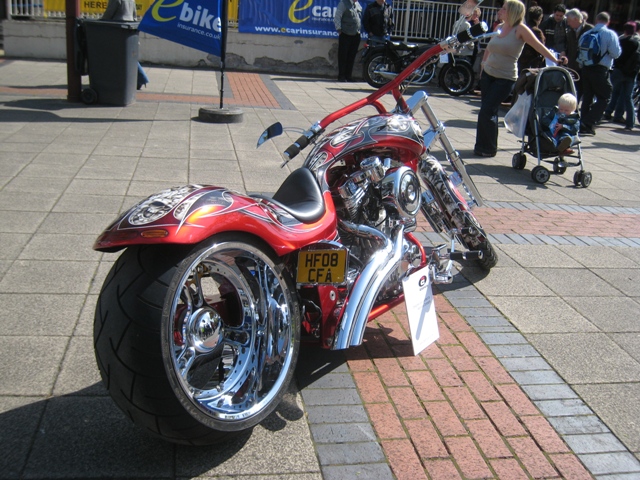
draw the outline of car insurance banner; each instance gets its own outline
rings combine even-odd
[[[147,11],[139,25],[139,30],[179,44],[209,53],[215,56],[221,56],[222,31],[220,0],[156,0]]]
[[[241,0],[239,7],[238,30],[243,33],[254,33],[309,37],[338,37],[334,24],[334,17],[337,6],[341,0]],[[360,0],[363,10],[371,2],[367,0]]]

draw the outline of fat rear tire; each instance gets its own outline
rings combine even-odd
[[[104,385],[117,405],[135,424],[170,442],[194,445],[215,444],[252,428],[274,410],[286,392],[294,371],[299,347],[299,309],[291,281],[273,252],[259,240],[243,235],[219,235],[194,247],[166,246],[138,246],[127,249],[116,262],[105,281],[97,304],[94,323],[94,343],[96,358]],[[188,392],[208,392],[212,404],[226,401],[223,395],[215,399],[216,388],[234,396],[222,409],[214,406],[209,410],[205,402]],[[211,283],[225,286],[218,289],[217,304],[207,296],[197,310],[195,289],[208,295]],[[263,284],[255,278],[254,260],[269,280]],[[205,265],[204,273],[195,287],[189,272],[199,271],[200,265]],[[248,313],[237,300],[255,302],[255,308]],[[189,360],[185,358],[186,346],[194,351],[191,366],[184,367]],[[246,295],[238,300],[236,286],[243,286]],[[203,287],[208,268],[216,273],[209,273],[207,290]],[[194,319],[198,311],[201,316],[189,325],[187,319]],[[246,403],[246,411],[231,412],[233,408],[242,409]],[[217,335],[214,321],[219,311]],[[247,380],[253,374],[260,382]],[[210,336],[199,335],[208,328]],[[261,336],[273,341],[256,341]],[[229,267],[223,262],[232,257]],[[275,318],[282,312],[286,319]],[[250,409],[251,399],[257,405]],[[269,362],[273,357],[282,362]],[[236,275],[239,279],[225,280]],[[187,369],[181,375],[180,367]]]

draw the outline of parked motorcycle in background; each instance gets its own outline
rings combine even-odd
[[[454,96],[460,96],[469,93],[473,88],[475,84],[475,75],[471,61],[466,57],[449,54],[444,57],[448,60],[442,66],[438,77],[440,85],[447,94]]]
[[[410,44],[388,40],[384,44],[372,45],[365,43],[363,54],[363,78],[371,86],[375,88],[381,88],[393,79],[410,64],[423,53],[439,42],[435,38],[426,44]],[[420,68],[408,79],[407,84],[423,87],[433,80],[439,66],[438,83],[447,94],[454,96],[465,95],[471,91],[475,83],[475,75],[471,61],[465,56],[446,54],[442,58],[434,57]]]
[[[361,345],[367,323],[404,302],[403,281],[417,278],[421,286],[452,281],[453,261],[466,260],[487,271],[497,264],[496,252],[470,209],[483,201],[423,91],[405,100],[402,91],[412,75],[443,53],[456,53],[463,44],[483,36],[487,26],[477,25],[445,40],[427,50],[380,90],[331,114],[311,126],[284,152],[285,164],[310,145],[314,145],[300,168],[293,171],[273,196],[247,195],[218,186],[189,185],[162,191],[137,204],[110,225],[98,238],[93,248],[106,253],[124,249],[105,280],[95,309],[94,348],[101,377],[111,397],[133,422],[167,441],[197,445],[216,443],[258,424],[277,407],[293,376],[301,341],[336,350]],[[423,246],[413,234],[420,213],[445,240],[441,245]],[[376,114],[327,130],[327,126],[364,107],[374,107]],[[261,135],[258,145],[283,132],[281,124],[274,124]],[[397,106],[388,112],[379,100],[390,92]],[[469,0],[459,8],[462,15],[477,4]],[[433,154],[447,161],[446,167]]]
[[[394,79],[422,54],[439,42],[435,39],[427,39],[426,44],[411,44],[392,41],[387,39],[383,45],[365,43],[362,56],[363,68],[363,78],[369,85],[377,89],[382,87]],[[436,56],[415,71],[408,81],[411,85],[426,86],[434,76],[438,60]]]

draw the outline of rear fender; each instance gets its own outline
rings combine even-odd
[[[110,225],[98,238],[93,246],[94,250],[112,252],[134,245],[147,244],[196,244],[217,233],[229,231],[248,232],[266,241],[279,256],[289,253],[319,240],[333,240],[337,238],[336,213],[329,191],[324,193],[326,213],[317,223],[304,224],[290,216],[286,211],[264,199],[255,198],[221,187],[193,185],[187,185],[162,191],[135,205]]]

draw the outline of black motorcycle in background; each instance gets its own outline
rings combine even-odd
[[[473,65],[467,56],[457,56],[448,54],[448,61],[441,67],[439,75],[439,84],[447,94],[454,96],[459,96],[467,94],[473,88],[475,81],[475,74],[473,70]]]
[[[383,86],[393,79],[422,53],[438,43],[437,39],[429,38],[425,44],[411,44],[386,40],[384,44],[375,44],[365,43],[363,54],[363,78],[371,86],[377,89]],[[454,96],[466,95],[473,87],[475,78],[472,64],[468,57],[448,54],[448,62],[442,64],[438,77],[439,84],[447,94]],[[434,78],[439,62],[439,57],[437,57],[417,71],[409,80],[410,84],[424,87]]]
[[[423,53],[440,42],[435,39],[426,39],[426,44],[412,44],[387,40],[382,44],[375,44],[365,43],[363,54],[363,79],[371,86],[378,89],[387,84]],[[408,83],[421,86],[428,84],[435,75],[438,57],[434,57],[431,62],[424,65],[411,76]]]

